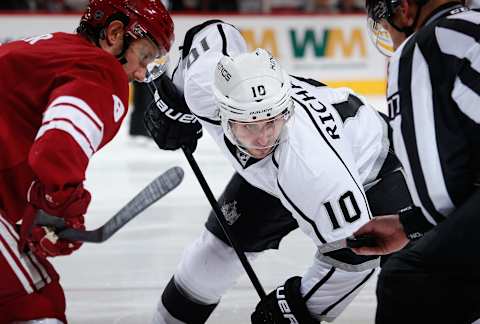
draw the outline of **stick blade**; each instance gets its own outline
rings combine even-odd
[[[173,167],[168,170],[159,176],[143,189],[134,197],[119,211],[103,225],[95,230],[85,231],[73,229],[69,228],[65,229],[64,219],[62,218],[49,215],[40,209],[37,213],[36,224],[50,226],[60,230],[57,234],[59,238],[76,241],[96,243],[101,243],[107,240],[121,228],[143,211],[164,196],[177,187],[182,181],[184,177],[184,172],[182,168],[178,167]]]
[[[141,191],[133,198],[118,212],[100,228],[94,231],[86,231],[81,235],[84,241],[99,243],[106,241],[108,239],[131,220],[147,208],[174,189],[182,182],[184,175],[183,169],[179,167],[172,167],[154,180]],[[72,230],[68,232],[60,232],[59,237],[67,238]]]

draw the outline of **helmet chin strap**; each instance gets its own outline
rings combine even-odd
[[[415,26],[417,25],[423,6],[429,1],[427,0],[419,0],[421,1],[417,1],[418,9],[415,16],[414,22],[410,26],[404,27],[400,27],[398,26],[394,23],[392,17],[388,18],[388,21],[391,26],[399,32],[403,33],[405,34],[407,38],[412,35],[415,31]]]

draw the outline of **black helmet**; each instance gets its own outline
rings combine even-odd
[[[368,16],[374,20],[375,22],[379,22],[380,20],[384,19],[388,20],[393,14],[396,7],[400,5],[401,0],[366,0],[366,7]]]
[[[400,5],[402,0],[366,0],[366,7],[368,15],[371,18],[376,22],[378,22],[382,19],[386,19],[388,21],[392,16],[396,8]],[[421,7],[426,4],[430,0],[417,0],[416,3]]]
[[[390,34],[387,30],[383,28],[381,21],[383,20],[387,21],[390,25],[398,31],[404,33],[407,37],[414,33],[422,8],[429,0],[415,0],[419,8],[417,11],[416,16],[412,25],[404,27],[397,26],[393,20],[393,16],[396,10],[401,4],[403,0],[366,0],[366,6],[368,17],[368,25],[369,35],[374,45],[379,51],[381,53],[387,56],[391,56],[394,51],[394,44]]]

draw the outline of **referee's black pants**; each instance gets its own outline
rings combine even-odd
[[[469,324],[480,318],[480,206],[479,202],[480,191],[471,197],[468,201],[450,215],[446,220],[429,232],[411,248],[400,252],[390,258],[383,267],[378,279],[376,324],[421,323]]]

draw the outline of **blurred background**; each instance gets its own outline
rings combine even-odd
[[[320,13],[356,13],[363,12],[364,0],[178,0],[176,1],[164,1],[172,12],[192,12],[231,11],[243,13],[267,13],[286,12],[293,13],[297,12]],[[0,3],[0,10],[20,10],[37,11],[39,10],[52,12],[81,11],[86,5],[89,0],[2,0]],[[469,6],[476,7],[480,7],[480,0],[466,0]]]
[[[335,12],[348,13],[363,12],[363,1],[351,0],[247,0],[179,0],[177,1],[165,1],[169,7],[173,12],[186,11],[228,11],[258,13],[272,13],[285,11],[292,12],[319,12],[326,13]],[[0,3],[0,10],[19,10],[60,12],[69,11],[81,11],[87,4],[89,0],[2,0]]]

